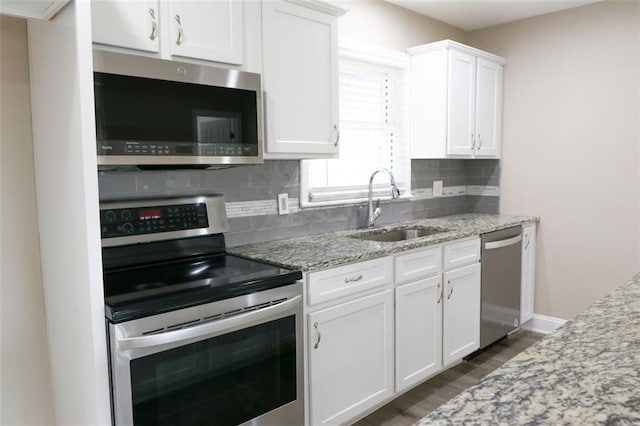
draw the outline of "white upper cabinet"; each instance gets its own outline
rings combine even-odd
[[[339,134],[338,121],[338,47],[337,18],[345,12],[331,5],[314,1],[294,1],[275,0],[263,2],[263,80],[265,96],[266,137],[265,158],[318,158],[337,155],[338,151]]]
[[[199,1],[187,0],[172,0],[167,2],[170,35],[169,39],[171,55],[192,58],[236,64],[242,64],[243,45],[242,12],[242,2],[235,0]]]
[[[497,158],[500,156],[501,133],[502,123],[502,94],[503,66],[498,63],[478,57],[476,64],[476,74],[475,119],[476,144],[474,153],[476,157]]]
[[[502,82],[504,59],[494,55],[448,40],[444,41],[416,47],[406,50],[411,56],[410,96],[411,114],[410,126],[412,158],[500,158],[502,102]]]
[[[101,0],[92,2],[91,6],[92,20],[92,32],[93,42],[107,45],[140,50],[150,52],[160,52],[159,21],[159,0],[132,1],[120,0]]]
[[[162,59],[186,58],[240,65],[243,61],[243,2],[236,0],[199,1],[191,0],[148,0],[138,1],[116,0],[93,0],[92,5],[92,27],[93,43],[160,54]]]
[[[475,94],[476,77],[475,68],[475,57],[458,51],[449,51],[448,79],[450,83],[448,91],[447,114],[448,118],[447,135],[447,155],[471,155],[474,130]],[[428,120],[428,116],[421,119]]]

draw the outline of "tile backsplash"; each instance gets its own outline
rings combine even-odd
[[[264,164],[236,166],[210,170],[114,171],[100,171],[98,176],[101,201],[109,201],[142,198],[197,195],[205,193],[224,193],[231,231],[225,234],[228,246],[233,246],[315,233],[359,228],[365,226],[367,211],[366,203],[336,207],[298,208],[300,162],[296,160],[266,160]],[[470,212],[487,213],[497,213],[499,206],[499,187],[500,171],[499,160],[412,160],[412,198],[382,202],[382,214],[375,223],[382,225],[422,218]],[[277,215],[277,197],[278,193],[287,193],[290,200],[290,215]],[[431,189],[434,180],[443,180],[444,196],[433,199]]]

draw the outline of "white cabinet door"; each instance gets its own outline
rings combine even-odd
[[[475,96],[476,60],[475,56],[453,50],[449,50],[449,77],[447,140],[447,154],[452,155],[465,155],[471,157],[473,153]]]
[[[158,0],[131,1],[127,0],[94,0],[91,2],[92,30],[93,42],[113,46],[135,49],[150,52],[159,52],[160,47],[159,40],[159,4]]]
[[[502,82],[503,67],[500,64],[478,57],[477,62],[476,104],[475,109],[476,116],[475,121],[475,157],[499,157],[500,153],[501,128]]]
[[[433,277],[421,280],[396,288],[396,392],[402,391],[436,373],[442,368],[442,276],[439,274]]]
[[[337,154],[339,137],[338,128],[338,70],[337,17],[285,1],[274,0],[263,3],[263,79],[266,103],[265,111],[266,121],[266,154],[301,154],[301,159],[306,154]]]
[[[237,0],[198,1],[194,0],[169,0],[167,4],[167,14],[164,18],[169,28],[169,43],[171,55],[213,61],[235,64],[242,64],[243,54],[243,39],[242,2]]]
[[[394,394],[393,383],[393,290],[386,290],[379,293],[309,314],[308,319],[308,369],[310,412],[310,425],[331,425],[344,423]]]
[[[480,297],[481,265],[477,263],[468,266],[443,273],[444,282],[443,331],[443,365],[446,366],[461,359],[479,348],[480,314]]]
[[[523,226],[522,258],[521,277],[521,308],[520,321],[522,325],[533,317],[534,309],[535,277],[535,270],[536,226],[534,223]]]
[[[411,148],[412,158],[499,158],[501,141],[502,86],[504,58],[452,41],[447,40],[415,47],[408,49],[411,64],[410,91],[411,116],[410,123]],[[442,136],[446,128],[446,137]]]

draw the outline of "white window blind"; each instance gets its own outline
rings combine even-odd
[[[404,54],[396,52],[395,61],[382,60],[369,54],[353,54],[352,48],[347,52],[342,48],[339,66],[339,80],[340,158],[323,160],[305,160],[301,171],[307,175],[301,187],[303,205],[330,204],[359,201],[367,197],[369,178],[376,169],[385,168],[392,172],[403,195],[409,191],[410,176],[407,138],[405,134],[405,67]],[[376,197],[390,196],[388,178],[383,174],[376,177],[374,189]]]

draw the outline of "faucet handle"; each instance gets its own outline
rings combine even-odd
[[[380,205],[380,199],[377,199],[376,202],[375,207],[373,210],[371,219],[370,224],[372,227],[375,220],[380,215],[382,211]]]

